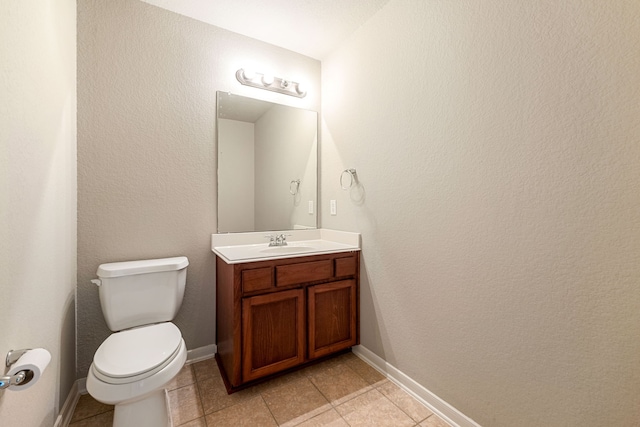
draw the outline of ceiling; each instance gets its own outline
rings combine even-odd
[[[180,0],[141,0],[147,3],[250,37],[321,60],[386,4],[390,0]]]

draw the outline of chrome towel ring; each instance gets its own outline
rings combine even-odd
[[[291,181],[289,190],[290,194],[295,196],[296,195],[299,193],[300,181],[300,179],[296,179]]]
[[[340,185],[343,190],[347,190],[352,187],[354,183],[357,183],[357,176],[356,169],[352,168],[348,168],[350,169],[346,169],[341,173],[340,178]],[[345,177],[348,177],[348,180],[345,179]]]

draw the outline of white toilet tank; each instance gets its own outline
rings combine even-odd
[[[110,263],[100,265],[97,272],[99,279],[99,297],[104,317],[109,328],[113,331],[118,331],[144,325],[172,320],[180,308],[184,294],[188,261],[187,257],[175,257],[170,258]]]

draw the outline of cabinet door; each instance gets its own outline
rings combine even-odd
[[[308,327],[309,355],[310,359],[319,357],[356,345],[357,341],[357,328],[356,282],[352,280],[345,280],[308,287],[308,312],[309,316]]]
[[[292,290],[251,297],[243,299],[242,326],[244,352],[242,361],[244,382],[259,378],[294,366],[304,362],[305,336],[305,306],[303,289]]]

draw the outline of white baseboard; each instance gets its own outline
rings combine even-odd
[[[212,358],[214,357],[217,351],[217,346],[213,344],[205,346],[190,350],[187,351],[187,359],[186,364],[189,364]]]
[[[71,420],[76,406],[81,394],[79,390],[79,386],[80,380],[74,382],[69,393],[59,414],[58,415],[54,424],[54,427],[67,427]]]
[[[353,353],[379,371],[388,378],[427,407],[437,415],[455,427],[481,427],[481,426],[448,403],[430,391],[362,345],[359,345],[352,348]]]

